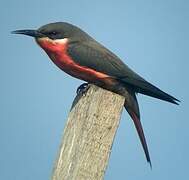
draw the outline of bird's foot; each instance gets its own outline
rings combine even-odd
[[[76,93],[78,94],[76,95],[81,94],[82,94],[82,95],[86,93],[90,86],[89,83],[84,83],[82,84],[78,87]]]

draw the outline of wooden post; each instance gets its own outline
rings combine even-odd
[[[119,124],[121,114],[123,107],[124,101],[124,97],[103,89],[96,86],[92,85],[88,90],[74,106],[71,110],[68,117],[67,123],[65,127],[62,141],[57,159],[53,171],[52,180],[102,180],[108,163],[115,134]]]

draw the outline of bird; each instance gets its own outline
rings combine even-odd
[[[39,28],[34,30],[32,29],[18,30],[11,32],[14,34],[20,34],[29,36],[34,37],[36,42],[47,54],[52,61],[62,70],[68,74],[74,77],[82,80],[88,83],[96,85],[105,89],[121,95],[122,96],[127,97],[125,100],[124,106],[134,123],[148,163],[152,166],[148,148],[140,118],[139,106],[136,95],[139,93],[149,96],[178,105],[180,101],[147,81],[142,77],[136,73],[130,68],[116,55],[104,46],[98,42],[92,37],[87,33],[78,27],[74,25],[67,22],[54,22],[42,26]]]

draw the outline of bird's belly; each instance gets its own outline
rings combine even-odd
[[[73,61],[68,55],[64,53],[65,54],[55,54],[47,53],[52,61],[62,70],[68,74],[79,79],[92,83],[98,84],[99,82],[99,85],[104,84],[112,84],[112,80],[113,81],[111,77],[103,73],[97,71],[93,69],[91,69],[87,67],[81,66]]]
[[[72,76],[77,78],[88,82],[98,84],[96,85],[102,86],[103,84],[107,84],[107,85],[112,83],[112,78],[106,74],[102,73],[90,68],[82,66],[76,63],[67,53],[67,48],[68,48],[66,40],[65,42],[58,42],[54,43],[50,40],[49,39],[45,39],[38,42],[40,45],[46,52],[50,58],[59,68],[67,73]]]

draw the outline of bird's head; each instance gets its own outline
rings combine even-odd
[[[23,30],[18,30],[11,32],[14,34],[20,34],[29,36],[34,37],[37,43],[46,51],[56,51],[61,49],[62,48],[69,42],[83,41],[91,38],[90,36],[79,28],[71,24],[64,22],[55,22],[57,23],[53,23],[47,24],[43,26],[36,30],[27,29]]]

